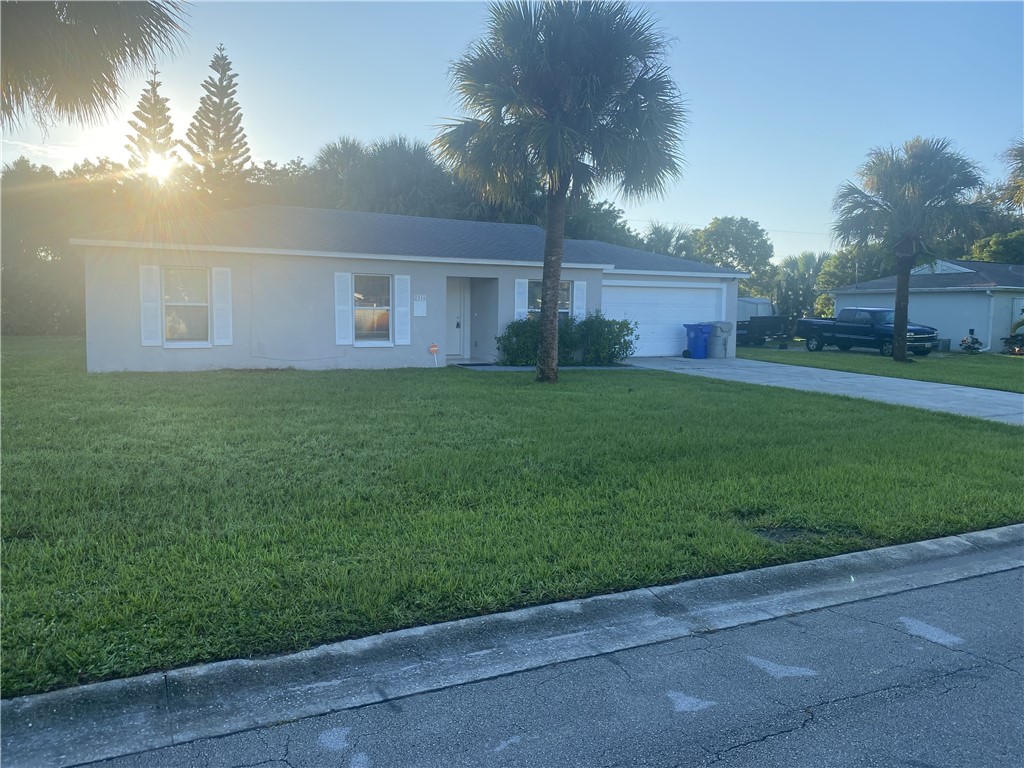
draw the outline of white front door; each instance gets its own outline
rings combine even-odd
[[[458,278],[448,277],[447,281],[446,336],[446,356],[451,357],[468,357],[469,321],[470,283],[469,278]]]

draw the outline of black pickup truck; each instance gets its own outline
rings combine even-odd
[[[854,347],[865,347],[877,349],[885,356],[891,356],[893,352],[893,334],[894,310],[882,308],[842,308],[835,319],[818,319],[804,318],[799,320],[794,334],[803,337],[808,351],[821,351],[825,345],[836,345],[840,350],[848,350]],[[919,356],[925,356],[938,347],[938,334],[936,328],[908,323],[907,332],[907,349]]]

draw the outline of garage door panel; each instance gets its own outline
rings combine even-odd
[[[691,288],[604,286],[602,297],[602,311],[607,318],[626,319],[637,323],[639,328],[639,339],[636,344],[636,356],[679,356],[686,347],[686,335],[684,325],[720,318],[720,291],[716,288]]]

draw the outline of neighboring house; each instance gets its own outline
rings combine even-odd
[[[1011,324],[1024,316],[1024,267],[1017,265],[958,260],[942,260],[913,269],[911,273],[908,314],[912,322],[938,328],[940,339],[948,339],[953,350],[958,349],[960,341],[973,329],[974,335],[983,343],[983,351],[1002,351],[1002,338],[1008,336]],[[893,308],[895,301],[896,276],[892,276],[834,289],[836,312],[845,307],[857,306]]]
[[[746,321],[751,319],[751,317],[768,317],[774,315],[774,309],[771,300],[766,298],[746,297],[738,297],[737,321]]]
[[[145,228],[99,233],[70,241],[84,251],[88,371],[157,371],[232,368],[379,368],[425,366],[463,361],[493,361],[498,354],[495,339],[510,321],[539,310],[544,234],[540,227],[327,210],[266,206],[219,213]],[[685,323],[736,319],[737,281],[747,275],[717,267],[593,241],[565,240],[561,311],[580,317],[600,309],[606,316],[639,322],[638,355],[680,355],[686,347]]]

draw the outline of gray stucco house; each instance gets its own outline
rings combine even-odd
[[[498,355],[495,340],[509,322],[538,310],[544,236],[540,227],[264,205],[145,227],[99,233],[70,241],[84,252],[88,371],[153,371],[291,367],[311,369],[430,366],[461,361],[491,361]],[[609,317],[634,319],[639,325],[638,355],[680,355],[686,346],[685,323],[736,319],[737,281],[747,275],[717,267],[593,241],[565,240],[561,310],[579,316],[600,309]],[[726,353],[735,354],[732,337]]]
[[[948,339],[954,351],[971,329],[983,345],[983,351],[1002,351],[1001,339],[1008,336],[1011,324],[1024,316],[1024,266],[964,260],[939,260],[933,263],[917,267],[911,272],[908,313],[910,321],[938,328],[940,339]],[[895,307],[896,276],[890,276],[835,289],[835,311],[852,306]]]

